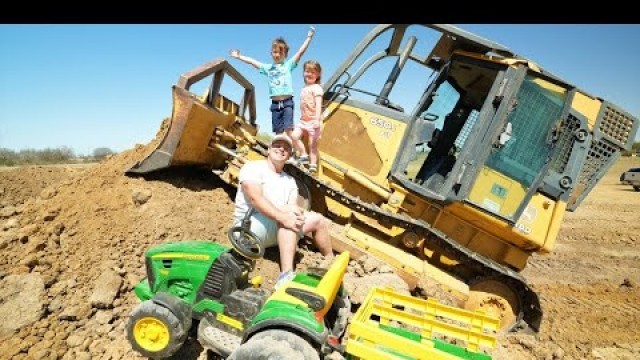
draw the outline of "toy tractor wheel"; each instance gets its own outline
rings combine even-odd
[[[319,354],[311,345],[311,344],[296,334],[283,330],[275,329],[264,331],[255,335],[235,350],[227,360],[258,360],[281,359],[319,360]]]
[[[127,333],[127,337],[134,350],[147,357],[157,359],[166,358],[172,356],[183,344],[187,336],[187,332],[184,326],[185,321],[180,319],[168,309],[149,300],[137,306],[132,312],[126,324]]]
[[[506,284],[493,279],[484,279],[470,285],[470,292],[469,297],[464,306],[467,310],[484,310],[490,315],[495,316],[499,318],[501,331],[506,332],[510,331],[517,323],[521,312],[520,305],[517,294]]]

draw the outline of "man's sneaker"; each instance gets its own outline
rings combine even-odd
[[[303,155],[299,157],[298,156],[298,160],[300,164],[305,165],[309,163],[309,156],[307,155]]]
[[[287,283],[295,278],[296,274],[294,271],[290,270],[280,274],[275,285],[274,286],[274,290],[276,290],[281,286]]]

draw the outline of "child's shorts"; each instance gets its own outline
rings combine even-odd
[[[311,121],[302,121],[302,120],[296,124],[296,127],[301,129],[303,133],[307,133],[307,135],[315,140],[319,140],[321,133],[321,127],[314,127],[312,123],[315,123]]]
[[[272,114],[272,128],[273,132],[277,134],[283,132],[287,129],[292,129],[294,126],[293,121],[294,107],[294,103],[293,98],[289,98],[284,100],[272,100],[272,103],[270,107],[270,110]]]

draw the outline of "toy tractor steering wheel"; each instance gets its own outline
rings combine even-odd
[[[229,241],[230,241],[234,249],[241,255],[251,260],[255,260],[263,257],[265,251],[265,247],[259,239],[257,235],[250,230],[250,225],[251,221],[250,218],[254,211],[251,207],[242,221],[241,225],[230,228],[227,233]]]

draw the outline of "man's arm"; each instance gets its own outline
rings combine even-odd
[[[253,181],[243,181],[241,184],[243,192],[246,195],[250,205],[263,214],[279,223],[286,228],[298,232],[302,225],[303,219],[300,211],[295,212],[290,210],[294,209],[289,206],[282,210],[277,208],[268,200],[263,196],[261,183]]]
[[[296,52],[292,58],[295,63],[297,64],[307,49],[313,37],[315,32],[315,28],[314,27],[310,27],[307,37],[303,43],[298,51],[299,52]]]
[[[231,49],[233,50],[230,50],[230,56],[246,63],[253,66],[257,69],[259,69],[261,64],[261,63],[254,59],[250,57],[246,56],[240,54],[240,50],[235,49]]]

